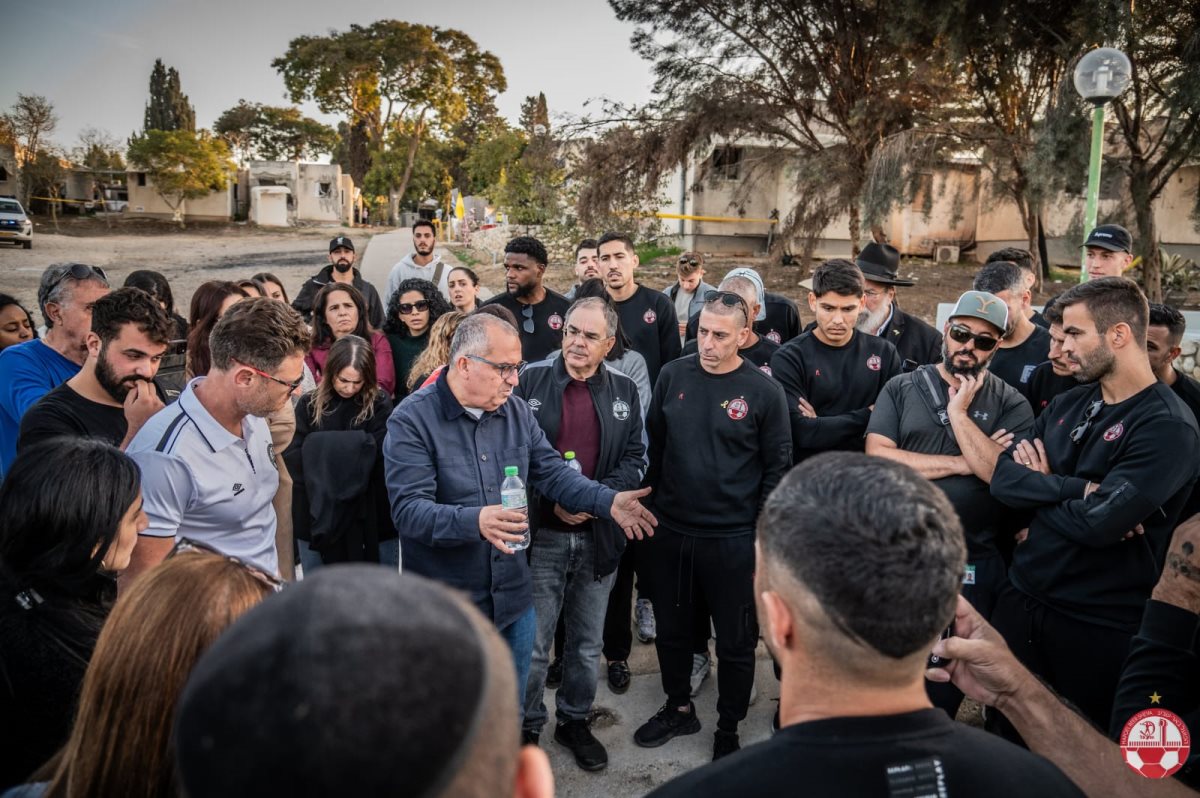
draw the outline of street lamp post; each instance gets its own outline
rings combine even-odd
[[[1118,49],[1104,47],[1092,50],[1080,59],[1074,71],[1074,85],[1081,97],[1094,104],[1092,133],[1084,227],[1085,238],[1096,225],[1099,187],[1102,161],[1103,135],[1106,104],[1120,95],[1131,82],[1132,68],[1128,57]],[[1087,253],[1084,249],[1081,262],[1081,283],[1087,280]]]

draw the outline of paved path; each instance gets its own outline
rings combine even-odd
[[[365,279],[376,287],[382,301],[386,303],[387,299],[384,295],[389,274],[394,264],[412,252],[412,242],[411,231],[407,228],[399,228],[395,230],[376,233],[370,238],[365,251],[361,254],[358,266]]]

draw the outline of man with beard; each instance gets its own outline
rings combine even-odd
[[[1009,325],[989,367],[991,372],[1028,397],[1028,384],[1034,370],[1047,359],[1050,346],[1050,337],[1047,330],[1034,324],[1029,317],[1031,294],[1024,272],[1015,264],[1010,262],[992,262],[985,265],[974,279],[973,290],[993,294],[1007,304]]]
[[[540,361],[561,348],[564,322],[570,303],[568,299],[544,286],[544,275],[548,262],[548,254],[544,245],[537,238],[522,236],[510,240],[505,248],[504,262],[506,290],[484,303],[500,305],[511,311],[518,321],[523,360],[530,363]]]
[[[1200,384],[1193,378],[1173,366],[1181,351],[1181,344],[1187,325],[1186,319],[1180,311],[1165,304],[1151,303],[1147,336],[1147,349],[1151,366],[1157,378],[1172,389],[1200,422]],[[1200,489],[1195,489],[1179,517],[1185,520],[1200,511]]]
[[[1051,341],[1047,361],[1037,367],[1030,378],[1027,395],[1035,417],[1039,415],[1056,396],[1079,385],[1062,351],[1065,336],[1062,325],[1062,312],[1055,302],[1049,302],[1044,309],[1042,316],[1047,325]]]
[[[921,365],[936,363],[942,355],[942,339],[935,329],[920,319],[901,310],[896,301],[896,287],[912,287],[916,282],[898,276],[900,252],[890,245],[872,242],[862,249],[855,262],[864,275],[864,310],[856,326],[860,331],[883,338],[895,346],[901,357],[905,371],[911,371]]]
[[[303,361],[311,336],[299,314],[286,304],[264,297],[235,302],[214,326],[210,339],[212,365],[207,375],[192,379],[176,401],[150,418],[126,448],[141,470],[144,508],[151,525],[140,534],[124,579],[131,579],[164,559],[178,538],[190,538],[273,574],[278,572],[279,554],[276,549],[276,516],[272,503],[279,484],[278,465],[266,417],[285,406],[299,391],[304,376]],[[293,557],[290,546],[281,556]]]
[[[163,407],[153,380],[171,340],[172,322],[156,299],[137,288],[122,288],[98,299],[93,305],[91,330],[87,336],[88,357],[78,374],[53,390],[32,407],[22,419],[17,451],[45,439],[62,436],[96,438],[124,449],[148,419]]]
[[[450,300],[448,281],[449,267],[435,251],[436,243],[436,229],[432,221],[425,219],[418,219],[411,228],[414,251],[393,266],[387,281],[385,307],[389,304],[392,296],[405,279],[424,279],[436,285],[446,299]]]
[[[317,294],[327,285],[333,282],[353,285],[362,295],[367,304],[369,325],[375,329],[382,329],[385,317],[385,308],[374,286],[363,278],[358,269],[354,267],[356,254],[353,242],[349,237],[339,235],[331,240],[329,246],[329,264],[316,275],[305,282],[291,306],[303,315],[305,321],[311,321],[312,308]],[[443,277],[443,293],[445,294],[445,281]]]
[[[737,294],[745,301],[750,312],[750,319],[760,318],[763,312],[763,303],[764,293],[761,278],[755,270],[747,268],[736,268],[728,273],[721,282],[717,290]],[[738,355],[770,376],[770,359],[779,348],[778,344],[760,335],[751,328],[746,342],[739,350]],[[698,339],[694,338],[684,345],[682,356],[693,355],[698,352]],[[701,299],[706,299],[711,290]]]
[[[580,284],[589,279],[597,278],[601,276],[598,260],[597,242],[593,239],[588,238],[580,241],[575,250],[574,272],[576,279],[575,283],[564,296],[570,301],[574,301]]]
[[[938,486],[950,500],[961,521],[966,536],[968,559],[963,578],[962,593],[986,619],[1005,580],[1005,565],[997,544],[998,534],[1003,530],[1004,508],[988,492],[995,459],[1006,447],[995,438],[1009,436],[1024,440],[1034,424],[1029,404],[1016,390],[986,370],[1007,325],[1007,306],[995,296],[970,290],[962,295],[945,325],[941,361],[893,378],[879,395],[867,429],[866,453],[904,463]],[[955,689],[940,685],[930,689],[931,699],[954,718],[962,695]]]
[[[634,272],[640,263],[632,239],[622,234],[610,232],[602,236],[598,243],[599,263],[609,293],[616,305],[622,328],[630,340],[633,349],[644,357],[652,386],[656,382],[660,369],[667,363],[679,357],[681,350],[678,321],[673,302],[663,293],[640,284],[634,280]]]
[[[1156,379],[1146,352],[1147,300],[1135,283],[1121,277],[1103,277],[1073,287],[1057,299],[1063,315],[1063,353],[1079,381],[1090,384],[1059,395],[1036,420],[1031,440],[1017,443],[1011,456],[988,452],[994,464],[991,495],[1013,508],[1032,511],[1028,537],[1016,547],[1007,583],[998,597],[991,619],[1019,659],[1096,724],[1107,728],[1121,666],[1158,576],[1175,522],[1196,481],[1200,434],[1192,414],[1170,388]]]

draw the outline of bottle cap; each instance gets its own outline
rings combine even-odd
[[[517,476],[519,472],[518,466],[505,466],[504,471],[506,477],[513,476]]]
[[[568,451],[564,453],[564,458],[567,460],[575,459],[576,455],[574,451]]]

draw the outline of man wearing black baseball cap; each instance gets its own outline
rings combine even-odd
[[[1132,237],[1128,230],[1122,226],[1113,224],[1094,227],[1083,246],[1087,249],[1086,274],[1088,279],[1113,276],[1121,276],[1133,261],[1132,248]]]
[[[368,322],[372,328],[378,329],[382,327],[385,315],[383,305],[375,287],[364,279],[358,269],[354,267],[356,255],[353,241],[348,236],[338,235],[329,242],[329,265],[325,266],[319,273],[305,282],[292,305],[307,321],[311,321],[312,308],[317,293],[325,286],[332,282],[351,284],[362,294],[367,303],[368,311]]]
[[[864,310],[857,325],[859,330],[888,340],[900,353],[905,371],[911,371],[921,365],[937,363],[941,358],[942,336],[927,323],[901,310],[895,300],[896,287],[912,287],[916,282],[898,276],[900,253],[894,246],[872,242],[864,247],[855,261],[864,276]]]

